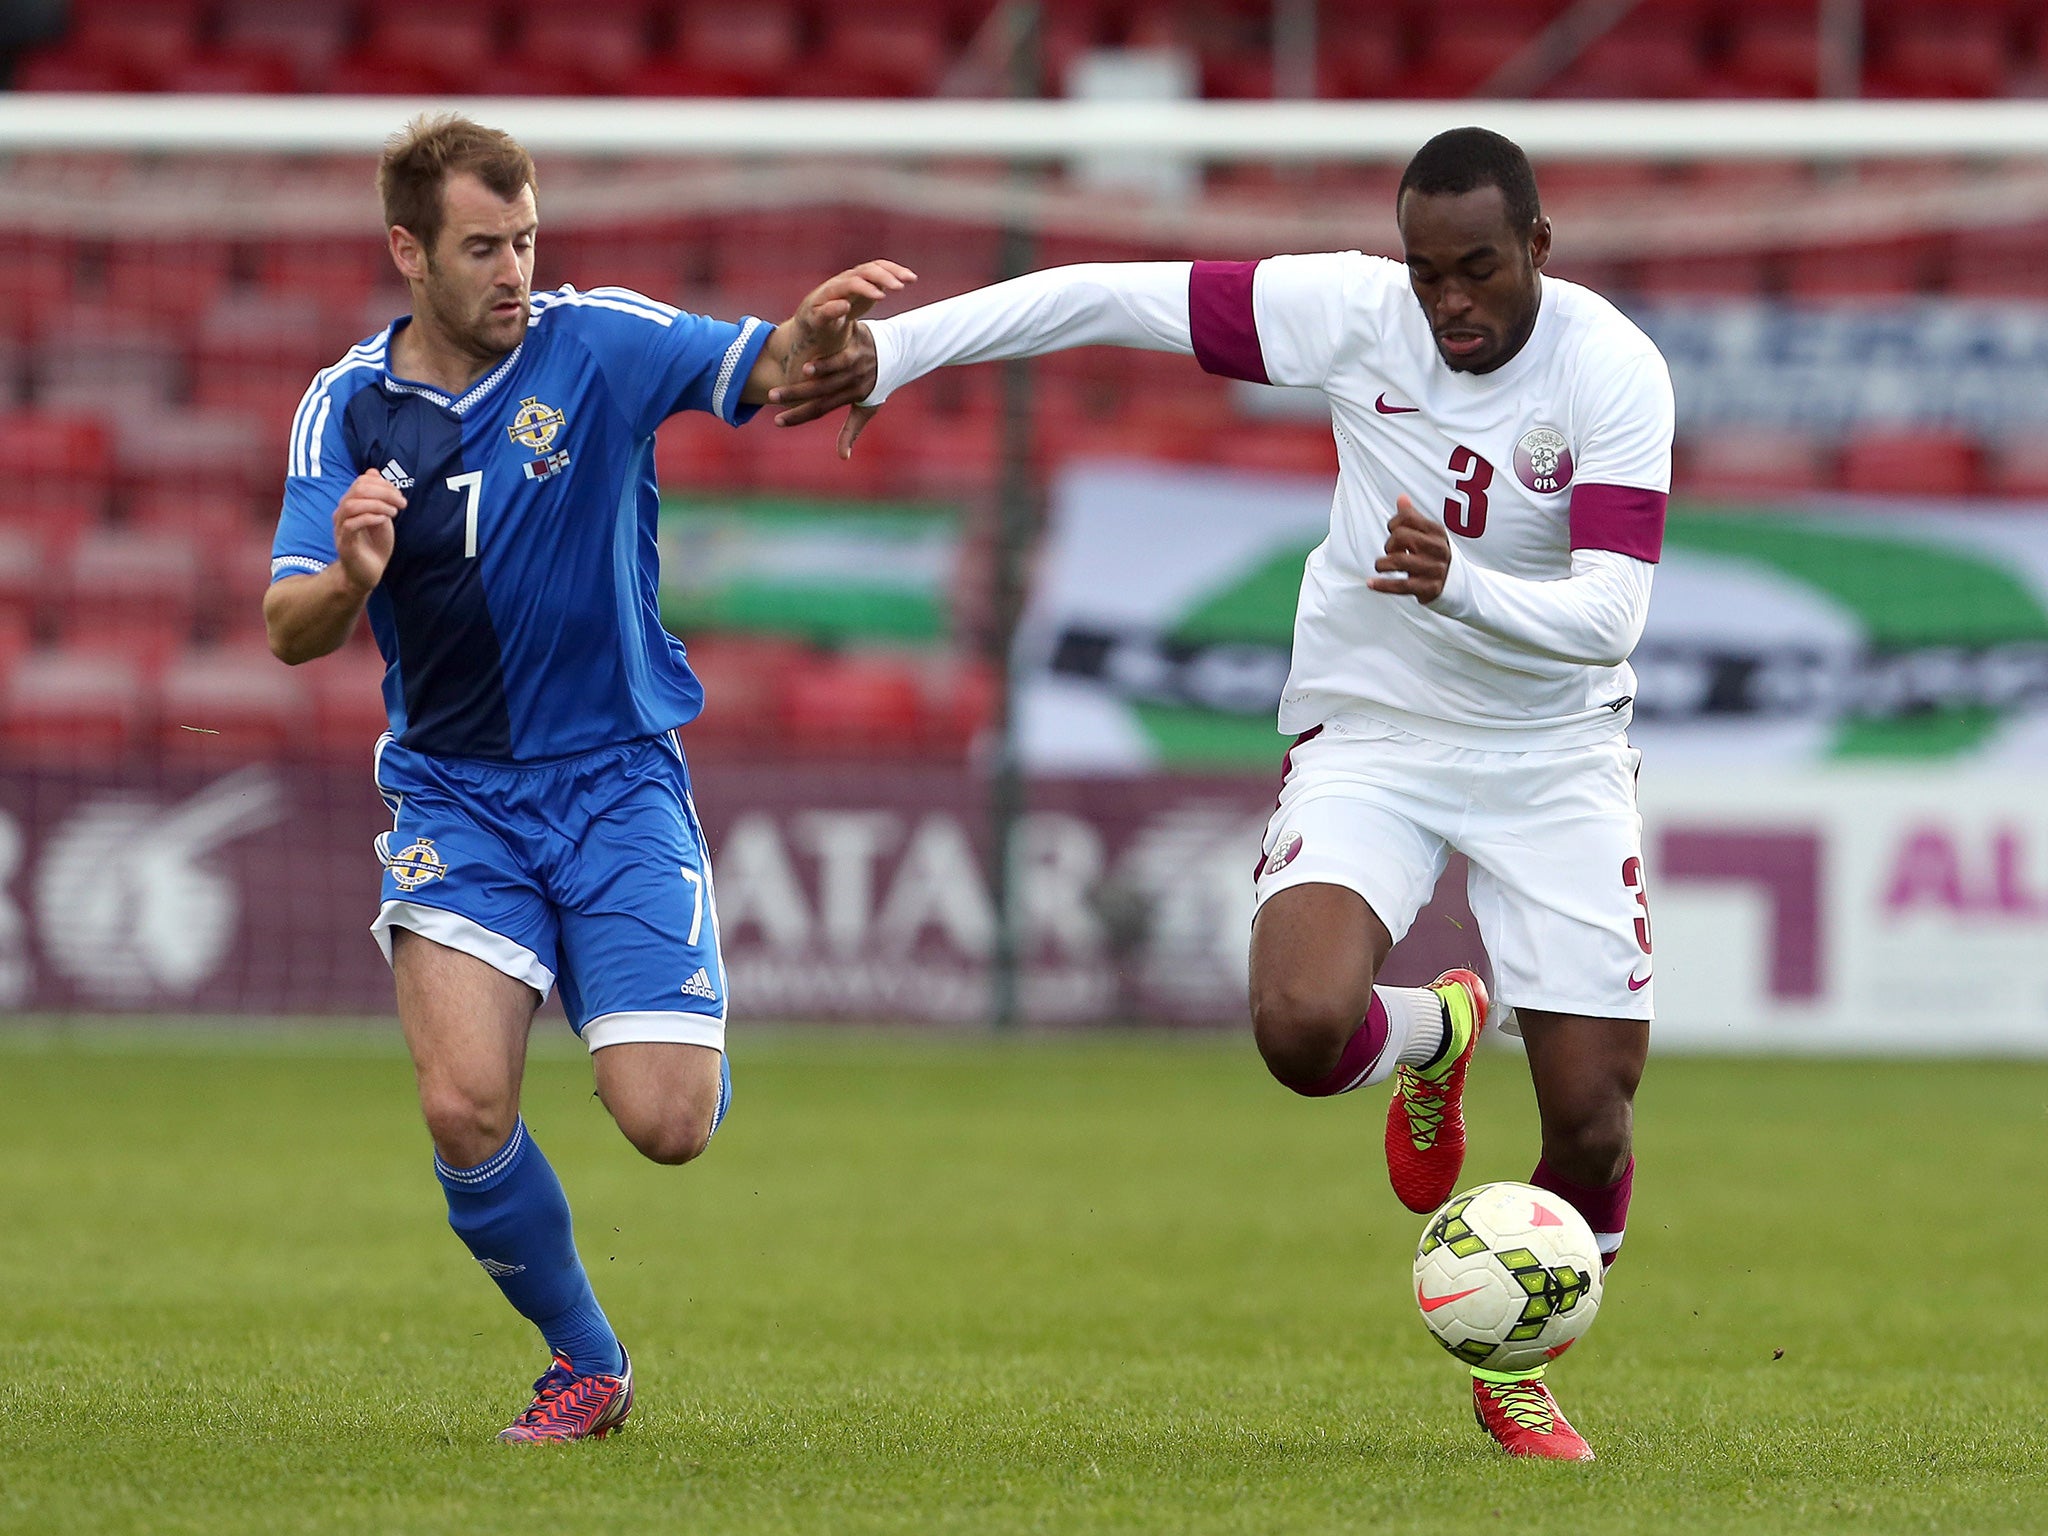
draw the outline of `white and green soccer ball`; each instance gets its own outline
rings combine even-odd
[[[1594,1234],[1582,1216],[1560,1197],[1527,1184],[1497,1181],[1456,1194],[1427,1221],[1414,1266],[1417,1302],[1426,1326],[1447,1351],[1472,1368],[1505,1371],[1531,1370],[1562,1353],[1587,1330],[1599,1309],[1603,1267]]]

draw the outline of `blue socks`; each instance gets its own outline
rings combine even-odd
[[[515,1309],[538,1327],[552,1351],[567,1356],[576,1372],[615,1374],[623,1369],[625,1355],[597,1300],[575,1248],[569,1207],[559,1180],[520,1119],[506,1144],[483,1163],[468,1169],[452,1168],[437,1155],[434,1168],[446,1194],[450,1224]]]

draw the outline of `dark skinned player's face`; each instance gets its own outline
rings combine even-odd
[[[1498,368],[1517,353],[1533,331],[1540,299],[1539,271],[1548,259],[1551,231],[1547,217],[1520,231],[1511,226],[1501,189],[1488,185],[1463,193],[1426,194],[1410,191],[1402,197],[1397,214],[1412,288],[1430,324],[1440,356],[1455,371],[1483,374]]]

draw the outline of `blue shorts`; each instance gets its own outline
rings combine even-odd
[[[395,926],[478,958],[546,996],[558,981],[571,1026],[591,1049],[633,1041],[682,1042],[724,1050],[726,994],[707,847],[693,808],[685,759],[672,735],[619,744],[574,757],[523,766],[410,752],[387,734],[377,745],[375,783],[394,816],[394,829],[375,840],[383,874],[382,905],[372,931],[389,962]]]

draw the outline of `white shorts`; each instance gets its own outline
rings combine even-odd
[[[1602,1018],[1652,1019],[1651,937],[1634,777],[1641,756],[1622,737],[1586,746],[1540,751],[1484,751],[1435,743],[1377,722],[1347,718],[1330,722],[1290,750],[1277,811],[1268,824],[1256,879],[1258,904],[1293,886],[1325,882],[1356,890],[1399,942],[1433,892],[1453,849],[1469,859],[1469,898],[1492,964],[1497,1005]]]

